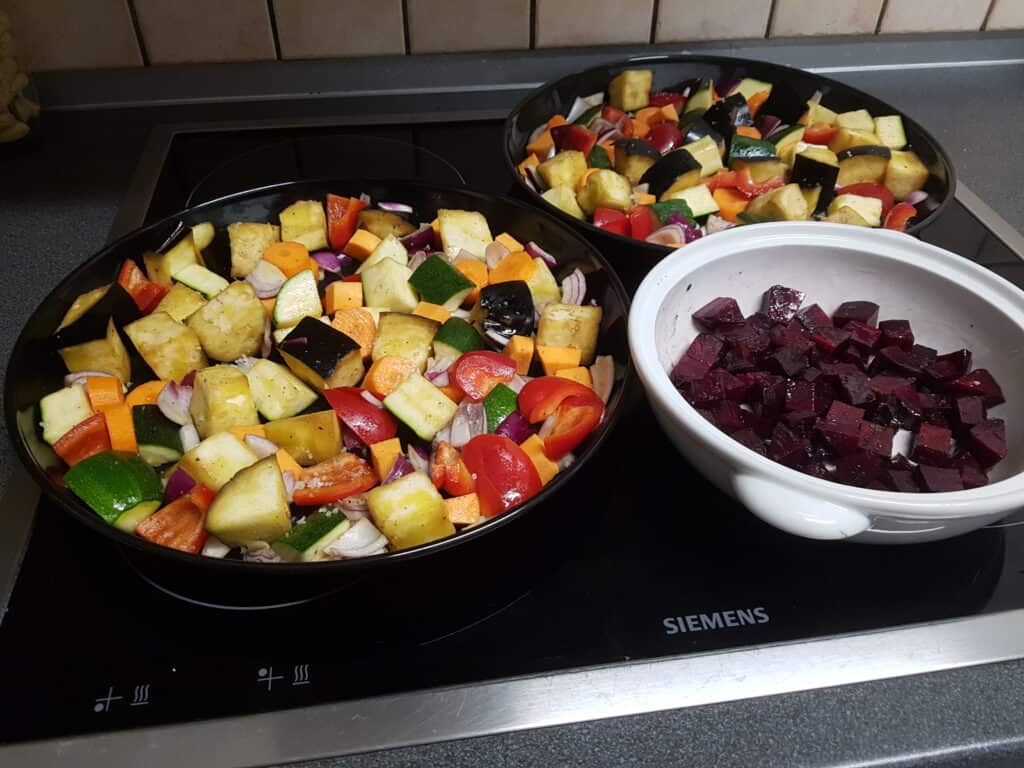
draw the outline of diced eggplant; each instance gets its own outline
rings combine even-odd
[[[872,132],[875,130],[875,123],[873,118],[866,108],[837,114],[836,123],[839,127],[854,130]]]
[[[801,192],[803,195],[807,204],[808,210],[812,212],[812,214],[819,209],[822,192],[822,187],[801,187]]]
[[[108,318],[105,334],[103,338],[60,349],[59,352],[69,372],[95,371],[109,374],[116,377],[125,385],[131,378],[131,363],[127,352],[112,318]]]
[[[140,355],[158,377],[165,380],[179,381],[192,371],[207,367],[208,362],[196,332],[163,312],[155,312],[126,326],[124,330]]]
[[[363,209],[358,215],[360,225],[378,237],[383,240],[389,235],[399,238],[403,237],[416,231],[417,227],[397,213],[373,209]]]
[[[601,306],[587,305],[569,305],[553,302],[544,307],[537,328],[537,345],[543,346],[576,348],[580,350],[581,365],[589,365],[594,360],[602,316]]]
[[[878,117],[874,119],[874,130],[881,140],[884,145],[896,150],[901,150],[906,146],[907,141],[902,119],[899,115],[888,115]]]
[[[572,187],[562,185],[546,190],[540,196],[560,210],[573,217],[580,220],[584,219],[584,214],[577,201],[576,194]]]
[[[180,462],[180,467],[199,483],[217,492],[241,470],[256,463],[258,459],[257,455],[240,439],[232,433],[227,431],[213,434],[185,453]]]
[[[361,275],[365,270],[384,259],[390,259],[403,266],[408,266],[409,257],[407,249],[395,235],[388,233],[382,237],[379,243],[365,260],[361,263],[356,272]]]
[[[686,103],[684,109],[685,113],[701,115],[714,103],[714,81],[710,79],[705,79],[700,84],[691,94]]]
[[[365,305],[382,309],[406,312],[412,312],[420,300],[408,281],[414,273],[407,267],[387,257],[368,268],[361,275]]]
[[[867,226],[876,227],[881,226],[882,201],[877,198],[851,194],[840,194],[834,198],[828,207],[829,216],[844,208],[853,210],[866,222]]]
[[[378,321],[377,334],[374,342],[372,356],[375,361],[388,356],[403,357],[413,362],[420,371],[424,370],[431,351],[433,339],[440,326],[437,321],[417,315],[389,312],[381,313]]]
[[[483,316],[483,325],[486,330],[495,332],[506,338],[510,338],[514,335],[532,336],[535,325],[535,312],[533,299],[528,284],[523,281],[509,281],[486,286],[480,290],[479,308]]]
[[[846,224],[856,226],[869,227],[873,226],[855,210],[847,206],[843,206],[835,209],[822,219],[827,222]]]
[[[778,159],[769,158],[758,160],[736,160],[730,163],[730,169],[735,170],[748,170],[754,183],[761,183],[774,178],[785,179],[789,169],[786,163]]]
[[[781,156],[785,149],[803,140],[806,129],[804,125],[793,125],[779,130],[766,140],[775,145],[777,154]]]
[[[637,110],[647,106],[653,80],[653,72],[649,70],[626,70],[612,80],[608,86],[609,101],[613,107],[629,112]]]
[[[798,118],[805,112],[807,95],[800,95],[788,82],[784,80],[773,85],[769,96],[759,110],[759,115],[771,115],[777,117],[784,123],[792,124],[797,122]]]
[[[153,311],[160,312],[165,312],[179,322],[184,322],[196,311],[206,304],[206,300],[197,292],[182,283],[175,283]]]
[[[455,534],[454,525],[446,518],[443,499],[427,475],[422,472],[413,472],[391,483],[377,487],[367,492],[366,498],[370,514],[374,522],[395,550],[406,549]]]
[[[160,285],[170,287],[174,278],[184,269],[192,265],[202,265],[201,259],[195,247],[192,235],[190,231],[174,246],[165,253],[148,252],[143,255],[144,264],[148,279]]]
[[[577,196],[577,201],[581,209],[588,214],[592,214],[599,207],[623,211],[632,206],[632,186],[628,179],[615,171],[599,169],[589,175],[586,184]]]
[[[837,184],[841,187],[859,183],[881,183],[885,176],[891,155],[891,150],[887,147],[875,145],[863,145],[849,148],[837,154],[839,169]]]
[[[684,190],[664,194],[664,199],[678,199],[686,202],[694,218],[698,219],[719,211],[720,207],[714,199],[712,194],[707,185],[696,184]]]
[[[228,225],[227,229],[229,240],[231,268],[231,276],[236,277],[245,277],[253,270],[262,258],[264,251],[272,244],[280,241],[280,227],[269,223],[249,222],[236,222]]]
[[[884,185],[892,192],[895,199],[901,201],[913,192],[924,188],[928,178],[929,173],[927,168],[913,151],[892,151],[892,156],[886,168],[884,179]]]
[[[83,343],[104,336],[109,321],[112,317],[116,323],[123,325],[132,322],[140,317],[140,312],[134,300],[119,283],[111,283],[83,293],[76,298],[65,314],[54,335],[55,342],[60,346],[66,346]]]
[[[340,423],[334,410],[326,410],[268,422],[264,426],[267,438],[283,449],[302,466],[309,466],[332,458],[340,452],[342,446]]]
[[[442,246],[447,254],[456,254],[463,249],[480,260],[484,259],[486,247],[493,239],[486,219],[480,212],[454,209],[439,209],[437,218]]]
[[[689,114],[684,116],[680,119],[679,128],[683,135],[684,139],[684,144],[691,144],[700,140],[706,137],[710,137],[715,144],[719,147],[721,153],[725,151],[725,141],[722,135],[705,122],[703,118],[695,114]]]
[[[805,121],[807,125],[818,123],[822,123],[830,126],[836,124],[838,119],[837,113],[821,105],[820,103],[808,101],[807,106],[806,119]]]
[[[568,186],[574,188],[579,180],[587,170],[587,164],[586,157],[583,153],[576,150],[566,150],[543,162],[537,167],[537,171],[544,183],[550,188],[558,186]]]
[[[196,333],[207,356],[218,361],[229,362],[244,356],[251,356],[258,353],[262,344],[266,315],[264,308],[251,285],[243,281],[236,281],[192,314],[187,321],[187,326]]]
[[[281,225],[281,239],[285,241],[294,241],[302,244],[311,251],[327,248],[327,223],[323,203],[317,200],[302,200],[294,203],[283,210],[278,214]]]
[[[688,152],[701,164],[701,177],[710,176],[722,169],[722,148],[710,137],[706,137],[690,144],[684,145],[683,150]]]
[[[824,148],[814,149],[809,148],[796,154],[789,181],[796,183],[803,189],[819,188],[820,192],[816,206],[812,209],[816,212],[826,209],[834,196],[834,190],[839,172],[838,161],[835,155],[829,150]]]
[[[806,220],[810,218],[810,211],[798,185],[792,182],[780,188],[769,191],[753,199],[744,213],[749,219],[756,222],[767,221],[793,221]]]
[[[773,88],[773,84],[769,82],[756,79],[755,78],[745,77],[729,92],[730,96],[737,94],[741,95],[747,100],[757,93],[766,92],[770,93]]]
[[[753,120],[745,97],[741,94],[735,93],[711,105],[703,114],[702,119],[713,129],[726,138],[727,142],[730,142],[737,126],[753,126]]]
[[[617,172],[627,178],[634,185],[638,184],[645,172],[661,159],[661,153],[650,143],[642,139],[622,139],[615,142],[614,165]]]
[[[840,128],[833,137],[828,146],[830,150],[838,154],[847,149],[859,146],[878,146],[883,144],[878,136],[872,131],[860,131],[843,128]]]
[[[281,470],[274,457],[270,456],[238,472],[236,476],[226,484],[213,501],[207,513],[206,526],[210,533],[229,546],[241,546],[249,543],[275,541],[291,529],[290,509]]]
[[[278,346],[283,359],[293,373],[319,391],[328,388],[357,385],[362,378],[364,371],[361,349],[359,343],[340,331],[314,318],[305,317]]]
[[[195,377],[194,388],[189,407],[190,414],[200,437],[205,438],[233,427],[259,424],[259,418],[247,376],[238,367],[227,365],[216,365],[199,370]]]
[[[692,186],[698,182],[701,176],[701,164],[690,152],[684,149],[677,149],[667,154],[652,166],[640,179],[640,184],[648,184],[649,192],[656,196],[660,196],[678,180],[684,177],[689,177],[693,181],[686,186]]]

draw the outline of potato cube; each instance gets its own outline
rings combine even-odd
[[[653,81],[653,72],[649,70],[627,70],[610,81],[608,88],[609,99],[612,106],[627,111],[634,111],[648,106],[650,93]]]

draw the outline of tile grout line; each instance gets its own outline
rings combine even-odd
[[[276,60],[282,60],[281,48],[276,19],[276,14],[272,0],[267,0],[266,5],[271,31]]]
[[[652,15],[650,35],[649,40],[650,44],[654,44],[656,40],[657,25],[660,11],[660,0],[653,0]]]
[[[407,0],[401,0],[400,7],[402,18],[403,31],[404,53],[407,55],[411,54],[411,36],[409,20],[408,5]]]
[[[777,5],[777,0],[770,0],[769,12],[763,37],[767,39],[771,36],[773,23]]]
[[[992,14],[993,14],[996,4],[999,0],[990,0],[988,8],[980,26],[979,31],[986,31]]]
[[[150,62],[148,53],[135,6],[133,0],[125,0],[133,29],[144,67],[150,66]]]
[[[881,33],[881,29],[888,5],[888,0],[882,0],[882,2],[874,31],[875,36]]]

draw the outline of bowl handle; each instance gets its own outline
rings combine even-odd
[[[740,474],[734,481],[735,492],[740,502],[762,519],[783,531],[807,538],[821,540],[837,540],[853,537],[869,528],[872,521],[865,515],[853,509],[828,502],[780,485],[762,477]]]

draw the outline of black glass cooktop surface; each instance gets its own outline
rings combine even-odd
[[[546,546],[523,552],[521,571],[457,574],[484,587],[465,593],[456,582],[429,595],[400,591],[385,578],[363,581],[331,596],[298,606],[260,611],[227,610],[183,602],[147,582],[120,553],[47,503],[40,503],[27,552],[0,631],[5,716],[0,719],[0,741],[13,742],[254,713],[524,675],[885,628],[1024,607],[1024,528],[1010,522],[945,542],[905,547],[882,547],[802,540],[779,532],[756,519],[681,463],[635,386],[622,419],[586,477],[534,513],[554,520]],[[497,192],[509,191],[499,151],[501,125],[498,121],[334,130],[322,128],[176,134],[146,218],[153,221],[184,206],[195,188],[197,202],[236,189],[311,175],[415,176]],[[1019,285],[1024,285],[1024,262],[958,202],[923,237],[986,265]],[[367,134],[366,152],[355,150]],[[334,158],[325,173],[322,158]]]

